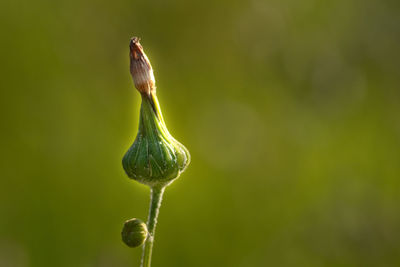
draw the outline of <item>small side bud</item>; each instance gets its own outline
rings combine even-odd
[[[124,223],[124,226],[121,235],[122,235],[122,239],[125,244],[130,247],[136,247],[140,246],[146,241],[148,234],[148,232],[146,224],[140,220],[135,218],[128,220]]]
[[[132,37],[130,41],[130,70],[135,86],[139,92],[149,95],[151,92],[155,92],[155,80],[152,67],[146,55],[143,50],[138,37]]]

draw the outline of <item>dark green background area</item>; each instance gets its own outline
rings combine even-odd
[[[400,1],[344,0],[333,1],[295,0],[154,1],[6,0],[0,3],[0,121],[0,267],[41,267],[138,266],[142,249],[130,249],[122,243],[120,233],[124,221],[133,217],[146,220],[149,200],[149,188],[128,179],[122,168],[122,157],[135,138],[138,124],[140,99],[129,74],[128,44],[131,36],[139,36],[154,68],[159,99],[169,131],[191,151],[192,162],[185,173],[167,189],[160,214],[153,256],[153,267],[254,266],[400,266]]]

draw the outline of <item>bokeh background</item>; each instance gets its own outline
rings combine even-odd
[[[191,150],[192,163],[185,173],[167,189],[160,215],[153,257],[153,266],[400,266],[400,2],[395,0],[280,1],[276,0],[171,1],[93,0],[5,0],[0,3],[0,78],[0,149],[0,267],[41,267],[138,266],[142,249],[128,249],[119,238],[124,220],[134,217],[147,219],[149,189],[129,179],[122,170],[121,158],[136,136],[140,99],[129,74],[128,44],[131,36],[139,36],[155,70],[159,98],[170,132]]]

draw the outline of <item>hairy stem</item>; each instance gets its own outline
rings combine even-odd
[[[141,262],[141,267],[151,267],[151,258],[154,239],[155,229],[156,227],[159,210],[161,203],[164,190],[164,187],[152,187],[151,190],[151,198],[150,202],[149,215],[147,225],[149,235],[144,245],[143,250]]]

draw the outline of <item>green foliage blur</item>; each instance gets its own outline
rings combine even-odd
[[[400,266],[400,2],[393,0],[282,1],[274,0],[131,1],[77,0],[3,0],[0,4],[0,121],[0,267],[40,267],[139,266],[141,249],[130,249],[122,243],[120,234],[124,221],[134,217],[146,220],[149,201],[149,188],[128,179],[122,168],[121,159],[135,138],[138,124],[140,99],[129,73],[128,44],[131,36],[138,36],[155,70],[158,97],[170,132],[191,151],[192,161],[186,172],[167,189],[160,213],[153,256],[153,267],[255,266]]]

